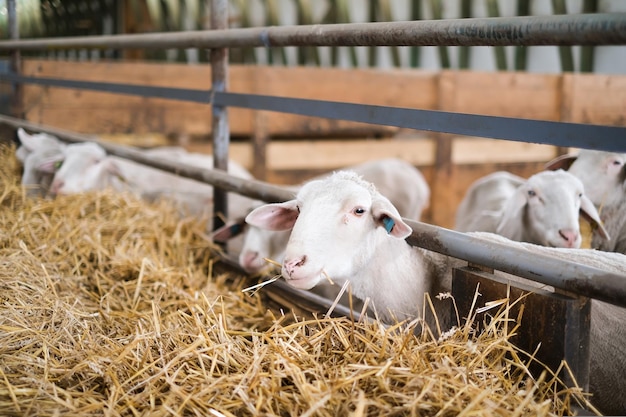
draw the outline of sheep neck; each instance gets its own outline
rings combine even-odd
[[[379,314],[385,319],[395,316],[399,319],[418,316],[421,312],[424,292],[428,290],[427,279],[432,269],[430,261],[421,248],[413,248],[403,240],[389,237],[382,228],[383,233],[376,233],[377,238],[371,252],[370,259],[362,259],[353,277],[349,277],[354,295],[362,299],[369,298]]]

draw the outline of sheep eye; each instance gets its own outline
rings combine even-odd
[[[54,164],[54,169],[56,170],[60,169],[63,164],[63,161],[56,161]]]
[[[298,204],[296,207],[298,213],[300,213],[300,207]]]
[[[528,190],[528,195],[529,197],[533,197],[536,196],[536,192],[533,190]]]
[[[357,207],[353,209],[353,213],[358,216],[363,215],[366,211],[366,209],[361,207]]]

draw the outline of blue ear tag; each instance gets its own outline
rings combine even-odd
[[[232,236],[236,236],[240,234],[242,232],[242,228],[241,224],[237,223],[234,224],[230,226],[230,231],[232,235]]]
[[[384,217],[382,220],[386,230],[388,234],[392,231],[395,225],[395,223],[393,219],[389,217]]]

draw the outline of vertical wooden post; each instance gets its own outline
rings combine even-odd
[[[8,0],[7,6],[8,8],[8,23],[9,35],[12,40],[19,40],[19,28],[18,24],[16,0]],[[13,93],[11,107],[11,112],[14,117],[20,118],[24,118],[22,96],[22,85],[18,82],[13,82]],[[21,55],[19,50],[13,50],[10,55],[10,72],[17,75],[21,74]]]
[[[433,181],[431,193],[431,222],[449,228],[455,227],[449,220],[454,218],[454,211],[453,207],[455,207],[454,194],[449,191],[455,179],[454,168],[452,157],[453,139],[450,134],[436,133],[434,135],[436,141],[435,158],[433,169]]]
[[[431,215],[430,222],[444,227],[451,228],[455,225],[449,220],[454,218],[454,212],[456,208],[456,203],[452,197],[453,193],[450,192],[450,188],[455,180],[453,158],[453,139],[452,135],[435,131],[433,135],[435,142],[435,158],[433,168],[433,172],[431,190],[431,202],[430,209]],[[450,82],[450,77],[446,77],[444,73],[437,76],[437,108],[442,109],[452,105],[453,101],[449,96],[449,92],[454,89],[445,84]]]
[[[267,125],[267,117],[266,112],[256,110],[254,118],[254,129],[252,141],[253,157],[253,161],[252,172],[255,178],[264,181],[267,179],[267,147],[269,140]]]
[[[212,101],[212,131],[214,168],[226,171],[228,170],[229,148],[229,136],[228,113],[226,106],[217,105]],[[226,91],[228,83],[228,48],[219,48],[210,50],[211,73],[212,79],[212,94]],[[227,192],[214,186],[214,203],[213,224],[214,230],[222,226],[228,213]],[[228,0],[211,0],[211,29],[228,29]]]

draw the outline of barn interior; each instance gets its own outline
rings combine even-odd
[[[87,52],[80,48],[42,54],[22,50],[16,57],[11,41],[0,41],[8,63],[0,79],[3,108],[0,177],[2,288],[0,408],[12,415],[383,415],[564,415],[608,413],[595,405],[588,384],[588,351],[572,362],[561,349],[546,355],[553,346],[533,338],[528,310],[537,305],[560,312],[598,299],[619,305],[626,281],[611,281],[614,293],[593,282],[592,293],[555,289],[543,282],[541,291],[522,285],[520,292],[506,283],[494,286],[494,267],[469,261],[455,278],[464,284],[448,295],[456,317],[453,329],[426,327],[419,320],[385,324],[347,292],[342,301],[290,288],[278,275],[248,275],[237,265],[236,256],[211,240],[207,217],[182,216],[168,200],[146,201],[130,193],[107,190],[49,198],[31,198],[20,183],[22,168],[12,139],[18,126],[32,132],[47,131],[69,142],[96,140],[114,154],[138,155],[145,150],[171,145],[207,155],[214,154],[215,119],[210,102],[195,102],[105,91],[108,86],[139,86],[200,92],[214,91],[216,67],[202,48],[193,49],[125,48]],[[545,72],[501,67],[514,50],[493,48],[494,69],[477,69],[445,63],[442,47],[439,68],[402,67],[413,55],[411,49],[344,46],[339,53],[354,59],[368,49],[389,51],[393,65],[313,65],[318,54],[333,56],[330,47],[231,49],[227,67],[228,92],[264,96],[485,116],[474,122],[490,124],[489,117],[624,129],[626,75],[587,69],[590,46],[572,47],[581,60],[572,65],[564,47],[554,49],[561,59],[559,71]],[[373,159],[400,158],[421,170],[430,188],[430,201],[414,231],[412,244],[433,248],[437,232],[447,244],[459,204],[472,183],[490,173],[504,170],[525,178],[545,169],[547,162],[585,146],[551,139],[542,129],[524,132],[526,140],[506,140],[436,131],[238,107],[228,108],[228,157],[247,168],[260,183],[252,192],[262,197],[316,176]],[[62,36],[95,37],[106,33],[106,15],[118,29],[108,35],[162,32],[170,19],[169,30],[209,29],[210,2],[180,1],[176,12],[174,2],[114,1],[85,2],[85,8],[40,1],[46,32],[33,32],[33,40]],[[589,308],[580,310],[580,340],[564,319],[549,327],[549,311],[540,320],[559,343],[589,343]],[[241,27],[254,16],[254,7],[230,1],[231,27]],[[93,84],[83,89],[38,82],[34,79],[69,80]],[[71,16],[73,31],[60,32],[57,6]],[[296,1],[302,12],[294,24],[317,24],[306,12],[307,2]],[[184,13],[202,15],[193,28],[184,28]],[[379,19],[389,15],[389,2],[374,2]],[[602,272],[626,280],[619,262]],[[559,275],[574,271],[581,259],[572,258]],[[275,2],[266,2],[268,25],[278,23],[270,12]],[[549,301],[529,301],[538,292]],[[339,11],[345,2],[329,1]],[[190,169],[191,176],[212,177]],[[24,77],[20,84],[10,74]]]

